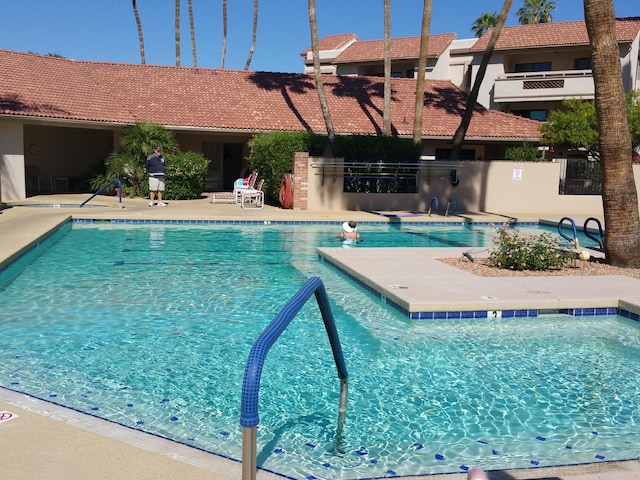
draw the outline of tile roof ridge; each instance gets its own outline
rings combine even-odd
[[[421,35],[406,35],[408,36],[396,37],[392,37],[391,40],[392,42],[396,40],[415,39],[420,39]],[[458,35],[454,32],[447,33],[440,33],[436,34],[430,33],[429,36],[430,38],[435,37],[447,37],[451,36],[455,37]],[[384,41],[384,38],[376,38],[378,39],[360,40],[356,43],[379,42]]]
[[[0,53],[4,54],[26,56],[35,56],[47,60],[73,63],[77,65],[83,65],[108,66],[134,68],[152,68],[165,69],[186,70],[188,71],[193,70],[197,71],[200,70],[222,72],[255,73],[260,71],[255,70],[233,69],[214,67],[204,67],[200,66],[196,67],[183,65],[179,66],[150,63],[140,64],[142,63],[120,62],[109,60],[96,60],[74,59],[46,54],[9,50],[0,48]],[[262,73],[279,73],[286,74],[291,72],[259,72]]]

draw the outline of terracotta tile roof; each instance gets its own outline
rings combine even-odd
[[[141,121],[151,121],[171,128],[230,132],[243,132],[309,129],[319,133],[326,131],[312,75],[275,73],[76,61],[0,50],[0,116],[14,116],[69,120],[79,123],[117,123],[130,124]],[[376,134],[381,132],[383,105],[383,79],[375,77],[344,77],[325,75],[324,80],[330,109],[336,133]],[[428,137],[453,137],[465,105],[465,94],[448,81],[425,81],[425,108],[423,118],[423,136]],[[468,138],[509,139],[538,139],[538,122],[478,107],[469,128]],[[393,79],[392,120],[394,133],[412,137],[415,91],[415,79]]]
[[[557,22],[538,24],[533,24],[505,27],[502,31],[494,50],[506,50],[524,48],[535,48],[580,45],[590,45],[585,21],[573,21],[571,22]],[[630,42],[634,40],[640,31],[640,17],[616,20],[616,34],[618,42]],[[471,51],[484,51],[490,39],[491,31],[489,30],[475,44]]]
[[[337,50],[343,47],[352,40],[359,41],[359,39],[356,34],[350,33],[352,34],[339,34],[326,36],[319,40],[318,45],[320,51],[327,50]],[[313,49],[309,47],[299,54],[302,56],[307,56],[305,55]]]
[[[351,45],[334,60],[334,63],[347,63],[369,61],[378,61],[384,59],[384,40],[372,40],[370,41],[362,41],[356,42]],[[420,43],[420,36],[408,37],[391,39],[391,55],[393,59],[416,59],[419,57]],[[446,34],[430,35],[428,49],[428,57],[437,58],[446,50],[456,37],[455,33]]]

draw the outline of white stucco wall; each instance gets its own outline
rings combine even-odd
[[[490,109],[501,110],[493,101],[493,94],[495,79],[499,76],[505,74],[504,56],[498,53],[494,53],[490,60],[481,86],[479,92],[477,102],[483,106]],[[470,85],[473,85],[478,72],[482,55],[476,55],[472,67],[471,81]]]
[[[22,199],[26,197],[25,186],[25,171],[24,158],[23,135],[23,127],[21,123],[0,120],[0,201],[4,202],[13,200]]]

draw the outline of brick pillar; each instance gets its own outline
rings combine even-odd
[[[293,208],[300,210],[308,210],[309,163],[309,152],[297,152],[293,154]]]

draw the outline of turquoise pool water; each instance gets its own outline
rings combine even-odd
[[[0,382],[1,386],[234,459],[241,459],[240,395],[244,364],[254,340],[310,275],[323,278],[331,302],[351,379],[344,441],[336,452],[335,436],[338,400],[338,381],[326,334],[313,301],[303,309],[270,352],[262,377],[258,439],[258,465],[294,479],[329,478],[350,479],[465,471],[469,467],[519,468],[637,458],[640,440],[640,329],[637,322],[614,316],[585,317],[541,316],[537,318],[414,322],[376,300],[316,258],[315,247],[335,243],[336,225],[138,226],[97,223],[68,226],[41,248],[0,275],[0,320],[4,334],[0,339]],[[464,241],[465,232],[414,226],[407,233],[391,227],[362,226],[364,241],[359,245],[399,246],[429,239],[451,244]],[[473,232],[475,248],[485,247],[492,232]]]

